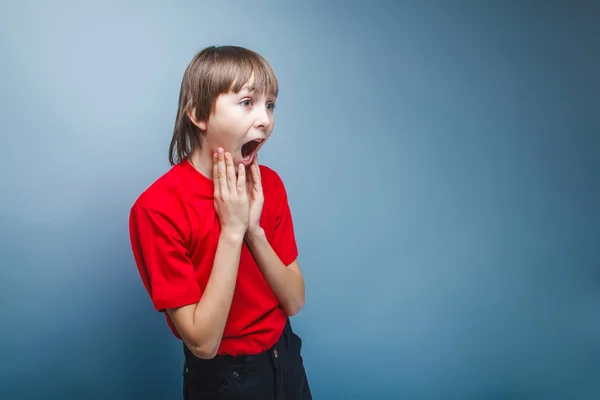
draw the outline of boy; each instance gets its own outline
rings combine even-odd
[[[184,356],[183,399],[312,399],[301,356],[301,339],[292,331],[289,320],[304,305],[304,282],[296,258],[298,254],[286,191],[278,174],[266,166],[259,166],[257,153],[273,131],[275,102],[278,92],[278,83],[272,68],[263,57],[248,49],[234,46],[212,47],[203,50],[194,57],[184,73],[169,158],[172,168],[151,185],[137,200],[131,209],[129,226],[132,249],[141,278],[156,310],[164,313],[169,327],[175,336],[183,342]]]

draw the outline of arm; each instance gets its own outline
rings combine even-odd
[[[244,167],[240,164],[238,171],[239,175],[236,177],[232,157],[228,152],[224,155],[223,149],[219,149],[218,154],[213,154],[213,175],[215,206],[221,225],[221,231],[212,270],[204,292],[199,302],[182,307],[166,310],[184,341],[193,354],[200,358],[213,358],[216,354],[220,345],[233,298],[239,265],[244,233],[247,229],[248,223],[248,202],[246,188]]]
[[[197,357],[207,359],[214,357],[219,347],[229,313],[235,287],[241,251],[242,239],[239,235],[231,234],[222,230],[219,240],[212,271],[205,290],[199,302],[178,308],[171,308],[166,310],[186,345]]]
[[[188,235],[185,211],[168,203],[169,197],[162,193],[152,200],[153,207],[141,205],[132,207],[130,219],[130,234],[134,254],[142,279],[157,311],[166,311],[185,344],[198,358],[213,358],[219,348],[234,293],[244,233],[247,228],[248,205],[245,188],[244,172],[242,167],[237,183],[231,157],[228,156],[227,174],[225,174],[225,161],[220,150],[218,163],[215,155],[213,170],[215,185],[215,206],[221,225],[221,230],[209,279],[203,291],[199,287],[194,266],[188,255],[187,241]]]
[[[204,291],[199,287],[194,266],[187,253],[186,240],[187,233],[180,231],[172,216],[160,211],[150,210],[143,207],[134,207],[131,212],[130,229],[134,256],[142,279],[156,310],[167,312],[180,336],[190,350],[199,358],[212,358],[218,349],[229,312],[234,290],[243,239],[243,234],[224,229],[220,235],[210,276]]]
[[[292,316],[301,310],[304,305],[305,299],[305,287],[303,278],[297,260],[286,266],[279,258],[270,244],[262,228],[257,228],[256,230],[250,231],[246,234],[246,242],[254,257],[262,273],[285,312],[288,316]]]

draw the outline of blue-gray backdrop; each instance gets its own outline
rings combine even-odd
[[[600,398],[600,230],[599,9],[593,2],[381,2],[85,1],[14,1],[0,5],[0,247],[1,279],[0,398],[175,399],[180,395],[182,350],[152,306],[139,279],[129,247],[127,224],[129,207],[142,190],[168,169],[167,154],[182,73],[195,52],[210,44],[239,44],[263,53],[277,70],[281,85],[275,133],[260,159],[280,172],[288,187],[307,287],[307,305],[292,321],[305,340],[305,361],[316,399],[595,399]]]

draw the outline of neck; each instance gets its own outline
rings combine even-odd
[[[196,147],[193,151],[189,159],[189,161],[201,174],[207,178],[212,180],[212,169],[213,167],[211,150],[204,147]]]

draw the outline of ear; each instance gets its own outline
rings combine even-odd
[[[186,114],[190,121],[202,131],[206,131],[207,127],[207,122],[202,120],[198,120],[195,118],[196,110],[195,108],[192,109],[187,111]]]

